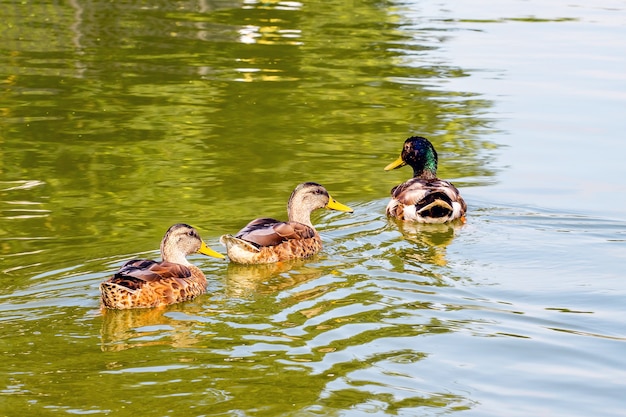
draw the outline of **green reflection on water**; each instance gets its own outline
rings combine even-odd
[[[179,10],[162,5],[157,9],[144,9],[133,5],[119,6],[95,2],[66,10],[61,7],[43,10],[62,42],[42,42],[50,36],[49,27],[35,27],[24,41],[5,44],[14,54],[2,60],[7,72],[4,106],[6,129],[2,137],[4,179],[41,181],[41,208],[51,214],[37,225],[56,235],[69,232],[77,220],[100,240],[116,241],[147,226],[160,232],[174,221],[185,220],[216,234],[237,229],[249,219],[261,215],[284,216],[283,207],[294,184],[311,179],[322,183],[341,201],[385,198],[391,187],[407,177],[407,172],[383,174],[382,167],[397,154],[406,135],[419,132],[432,138],[441,154],[440,173],[445,178],[465,178],[461,185],[489,182],[494,173],[487,163],[493,144],[476,136],[489,130],[489,120],[481,117],[490,103],[471,93],[447,91],[437,87],[442,79],[467,75],[464,70],[441,63],[435,66],[426,59],[428,50],[437,48],[439,31],[411,30],[398,14],[366,4],[323,3],[290,8],[244,7],[222,2],[200,13],[190,3]],[[27,10],[12,6],[16,14],[8,16],[13,29],[4,33],[8,38],[26,37],[22,27]],[[239,35],[243,27],[255,31],[250,43],[244,43]],[[22,225],[8,221],[7,230],[20,229]],[[263,42],[271,33],[272,42]]]

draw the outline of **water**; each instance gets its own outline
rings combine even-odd
[[[553,416],[623,415],[626,368],[622,270],[626,251],[625,170],[619,158],[625,97],[625,3],[606,0],[592,4],[509,0],[505,2],[268,2],[52,3],[2,1],[0,39],[0,353],[0,411],[2,415],[308,416],[402,415]],[[101,312],[97,285],[130,257],[158,257],[158,243],[169,225],[183,220],[198,227],[208,244],[221,251],[219,235],[236,231],[256,215],[284,218],[286,201],[293,187],[303,180],[323,183],[336,199],[355,208],[355,213],[318,212],[313,216],[326,248],[314,259],[291,264],[245,268],[200,256],[191,257],[210,277],[207,295],[161,310]],[[431,138],[440,153],[440,175],[458,185],[470,207],[466,225],[402,225],[383,217],[389,189],[409,176],[409,168],[386,172],[381,168],[396,158],[405,137],[417,133]]]

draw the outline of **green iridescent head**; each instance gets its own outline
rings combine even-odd
[[[424,137],[414,136],[407,139],[404,144],[400,157],[395,161],[385,167],[387,171],[401,167],[405,165],[410,165],[413,169],[413,176],[427,179],[436,177],[438,158],[437,153],[430,141]]]

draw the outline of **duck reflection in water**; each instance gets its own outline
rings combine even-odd
[[[298,285],[305,282],[316,279],[322,275],[322,271],[316,268],[308,268],[303,265],[311,259],[305,260],[297,260],[273,263],[272,264],[244,265],[233,263],[229,263],[227,270],[227,281],[226,292],[228,296],[233,297],[246,298],[260,294],[272,294]]]
[[[165,313],[179,312],[190,314],[202,314],[204,307],[200,304],[193,301],[180,305],[176,305],[168,307],[148,309],[107,310],[102,317],[103,321],[100,334],[102,351],[120,351],[132,348],[159,345],[178,347],[187,347],[192,346],[199,342],[197,331],[194,331],[195,321],[189,320],[178,320],[170,317]]]
[[[405,240],[414,243],[412,252],[406,256],[417,261],[421,264],[433,264],[439,266],[444,266],[447,264],[446,253],[448,245],[453,241],[456,232],[462,228],[463,224],[458,222],[438,224],[428,224],[413,222],[405,222],[390,218],[389,222],[395,225],[402,234]]]

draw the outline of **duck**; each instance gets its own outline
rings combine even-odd
[[[467,206],[458,189],[450,182],[437,177],[438,157],[436,150],[429,140],[420,136],[412,136],[405,140],[400,156],[393,162],[387,165],[383,170],[388,171],[408,165],[413,169],[413,178],[391,189],[391,199],[386,208],[386,215],[402,221],[411,221],[423,223],[443,223],[458,220],[465,224]]]
[[[333,199],[322,185],[314,182],[305,182],[296,186],[291,195],[287,205],[288,221],[281,221],[271,218],[258,218],[251,221],[234,236],[228,234],[221,236],[220,241],[227,249],[227,254],[231,262],[242,264],[266,264],[298,259],[308,258],[318,253],[322,247],[322,242],[320,236],[312,224],[310,218],[312,211],[323,208],[353,213],[351,208]]]
[[[198,253],[217,258],[225,258],[225,256],[208,247],[201,238],[197,230],[188,224],[180,223],[172,225],[167,231],[161,242],[160,249],[162,260],[135,259],[128,261],[110,278],[100,284],[101,300],[104,307],[111,309],[151,308],[164,306],[192,299],[205,292],[207,280],[203,272],[196,266],[190,263],[186,257],[191,254]]]

